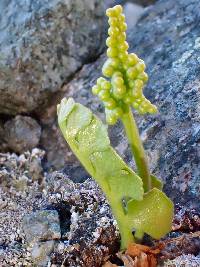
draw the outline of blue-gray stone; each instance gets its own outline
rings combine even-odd
[[[71,0],[67,1],[63,0],[39,0],[35,1],[29,0],[1,0],[0,7],[1,12],[0,17],[0,113],[7,114],[15,114],[32,112],[48,103],[53,95],[61,89],[62,85],[66,82],[70,75],[72,75],[84,64],[97,57],[104,46],[102,39],[105,33],[104,6],[103,0],[76,0],[78,1]]]

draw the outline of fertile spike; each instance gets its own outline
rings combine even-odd
[[[102,70],[104,76],[110,79],[109,81],[101,77],[97,81],[97,87],[93,86],[92,90],[93,94],[98,95],[104,104],[106,113],[106,119],[108,124],[113,124],[127,112],[127,105],[130,105],[141,114],[151,113],[152,114],[157,112],[157,108],[148,100],[143,96],[143,88],[148,80],[148,76],[145,72],[146,67],[144,61],[138,58],[136,54],[128,52],[129,45],[126,41],[126,35],[127,25],[125,21],[125,17],[123,13],[123,8],[119,5],[117,5],[112,8],[107,9],[106,14],[108,17],[109,30],[108,28],[108,37],[106,41],[107,48],[107,56],[108,58],[104,64]],[[119,112],[114,112],[113,108],[116,110]]]

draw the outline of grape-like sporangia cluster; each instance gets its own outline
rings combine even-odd
[[[107,124],[115,124],[118,119],[127,111],[127,107],[130,105],[141,114],[150,113],[156,113],[157,109],[149,100],[147,100],[143,94],[143,87],[148,80],[148,76],[145,72],[145,65],[144,61],[138,58],[136,54],[132,53],[128,54],[129,45],[126,41],[126,33],[127,25],[125,22],[125,18],[122,7],[120,5],[116,5],[115,7],[107,9],[106,14],[109,18],[108,22],[110,26],[108,33],[109,36],[106,41],[108,58],[104,64],[102,70],[103,75],[111,80],[101,77],[97,79],[97,84],[92,89],[93,94],[98,95],[105,105],[106,118]]]

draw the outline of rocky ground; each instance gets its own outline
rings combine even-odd
[[[92,179],[88,179],[83,183],[75,183],[63,172],[53,172],[50,174],[45,173],[42,168],[42,162],[45,152],[35,148],[31,153],[28,152],[19,156],[15,154],[0,154],[0,177],[1,187],[0,210],[1,217],[0,226],[0,266],[4,267],[11,266],[49,266],[53,267],[66,266],[74,267],[83,266],[87,267],[102,266],[108,259],[116,264],[119,260],[115,255],[119,249],[119,235],[115,221],[112,216],[108,205],[101,191]],[[199,236],[200,218],[198,212],[194,210],[189,210],[182,207],[177,207],[176,214],[173,226],[173,232],[166,238],[159,242],[164,242],[165,246],[161,251],[159,255],[160,266],[199,266],[200,262],[199,254],[200,242]],[[158,245],[155,241],[151,241],[151,245]],[[179,265],[185,262],[186,265]],[[188,261],[192,265],[187,265]]]
[[[61,136],[56,120],[56,105],[64,96],[71,97],[90,108],[104,121],[103,107],[91,93],[91,88],[100,74],[102,65],[105,59],[105,40],[107,24],[104,14],[106,6],[113,5],[113,1],[80,0],[72,1],[57,0],[43,1],[23,1],[19,3],[3,0],[0,4],[0,9],[4,10],[4,16],[0,16],[0,180],[0,266],[44,266],[97,267],[109,260],[112,264],[123,265],[122,261],[115,254],[119,248],[119,234],[108,205],[101,191],[80,165]],[[140,117],[135,114],[150,164],[151,171],[164,181],[164,190],[176,204],[176,210],[172,233],[161,242],[164,246],[158,257],[160,266],[200,266],[200,220],[199,189],[200,143],[200,66],[200,4],[198,0],[163,0],[157,1],[137,0],[135,1],[117,1],[123,4],[128,24],[128,39],[131,51],[135,52],[145,60],[150,79],[144,94],[159,108],[159,115]],[[109,129],[110,138],[113,146],[133,168],[131,155],[120,123]],[[151,245],[158,246],[159,244],[151,240]]]

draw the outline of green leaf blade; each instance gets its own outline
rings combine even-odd
[[[87,108],[80,104],[76,103],[70,98],[67,100],[64,98],[58,108],[58,123],[66,140],[74,153],[78,158],[85,168],[90,174],[97,181],[104,191],[106,190],[109,192],[105,192],[107,196],[112,195],[116,200],[121,201],[123,197],[128,197],[139,200],[143,199],[143,184],[141,179],[137,174],[133,172],[111,146],[106,126]]]
[[[128,203],[127,207],[129,219],[129,222],[136,231],[147,233],[147,234],[156,239],[159,239],[164,236],[171,231],[172,226],[173,212],[173,204],[171,200],[162,192],[156,188],[155,188],[150,191],[144,195],[144,199],[142,201],[130,200]]]
[[[111,146],[107,150],[100,152],[96,152],[92,154],[90,158],[93,165],[96,170],[98,170],[99,177],[104,177],[116,198],[122,200],[124,197],[131,198],[138,200],[142,200],[144,191],[143,190],[143,184],[141,178],[129,168],[123,160],[117,154]]]

